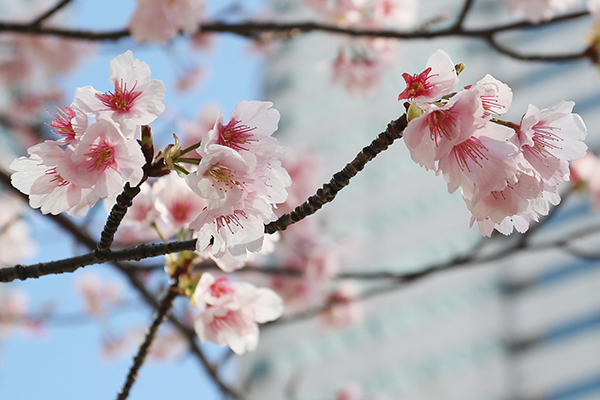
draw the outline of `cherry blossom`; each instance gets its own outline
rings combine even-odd
[[[163,233],[168,236],[181,230],[181,229],[188,228],[190,223],[201,213],[206,206],[206,201],[202,198],[196,195],[183,180],[174,172],[169,175],[162,177],[156,181],[152,187],[154,206],[167,227],[168,231]]]
[[[435,162],[448,155],[454,146],[463,142],[473,135],[476,131],[484,126],[484,110],[476,91],[462,91],[454,96],[443,106],[431,105],[426,107],[423,114],[417,118],[412,119],[405,130],[404,135],[405,142],[411,154],[413,160],[428,169],[435,169]]]
[[[145,159],[139,145],[135,140],[126,138],[111,120],[99,119],[95,124],[90,125],[81,138],[72,155],[73,166],[60,172],[65,179],[82,187],[95,187],[97,195],[102,198],[110,196],[120,192],[125,182],[129,182],[133,186],[137,185],[143,177],[143,167],[145,163]]]
[[[28,148],[29,157],[21,157],[11,163],[10,167],[14,172],[11,177],[11,184],[21,192],[29,195],[29,200],[31,208],[40,208],[43,213],[58,214],[65,211],[74,216],[84,216],[87,212],[88,206],[94,205],[100,197],[93,188],[81,186],[65,178],[64,172],[76,168],[71,159],[73,151],[70,147],[63,150],[55,141],[47,141]]]
[[[227,278],[216,279],[209,273],[204,273],[201,278],[193,295],[193,302],[200,310],[198,315],[195,319],[194,327],[202,343],[209,341],[221,346],[228,346],[238,355],[255,350],[258,344],[259,331],[257,324],[274,320],[280,317],[283,311],[282,299],[274,292],[266,288],[257,288],[251,284],[244,282],[237,282],[229,283]]]
[[[53,118],[52,123],[46,124],[52,128],[52,132],[62,137],[56,142],[62,145],[65,144],[76,144],[87,128],[88,124],[87,116],[75,108],[67,107],[66,106],[61,109],[57,107],[57,115],[54,116],[48,112],[49,115]]]
[[[406,88],[398,97],[399,100],[405,99],[417,103],[417,105],[439,100],[442,97],[450,93],[451,90],[456,87],[459,81],[455,67],[448,54],[442,50],[437,50],[428,60],[426,70],[419,74],[411,75],[404,72],[403,77],[406,83]]]
[[[583,141],[587,133],[586,127],[580,116],[572,113],[574,102],[563,101],[548,108],[540,110],[533,105],[529,105],[528,109],[521,122],[517,137],[525,158],[545,182],[553,186],[569,179],[568,161],[583,157],[586,153],[587,147]]]
[[[77,89],[73,104],[89,116],[96,118],[103,116],[116,122],[126,135],[133,134],[134,125],[148,125],[163,113],[165,106],[161,101],[164,97],[165,87],[161,81],[154,79],[150,80],[150,67],[144,62],[133,58],[133,53],[129,50],[110,61],[110,81],[114,87],[114,91],[103,93],[90,86]]]

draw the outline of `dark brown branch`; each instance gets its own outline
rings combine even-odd
[[[196,335],[193,329],[183,323],[176,317],[172,314],[168,314],[168,319],[187,339],[189,343],[191,353],[194,354],[206,371],[223,393],[233,399],[243,399],[243,397],[223,382],[218,375],[217,370],[207,359],[196,342]],[[140,280],[132,266],[115,260],[109,260],[113,265],[127,277],[130,283],[139,293],[147,304],[156,310],[160,307],[160,303],[146,287],[144,283]],[[68,218],[63,215],[53,215],[47,214],[46,217],[51,219],[55,222],[63,229],[72,234],[74,240],[84,245],[91,250],[96,249],[96,241]],[[186,242],[177,242],[169,244],[161,244],[160,246],[169,246],[169,249],[163,249],[158,255],[187,250],[194,250],[196,245],[196,240],[191,240]],[[27,196],[15,189],[10,183],[10,176],[0,169],[0,182],[27,201]],[[136,253],[141,246],[139,246],[128,249],[122,251]],[[0,275],[7,270],[11,270],[11,268],[0,269]],[[146,257],[138,254],[136,259],[141,259]],[[128,255],[124,259],[130,259]],[[160,247],[154,249],[159,251]]]
[[[556,62],[572,61],[586,58],[590,58],[589,48],[585,48],[580,51],[572,53],[548,55],[540,54],[523,54],[515,51],[499,43],[496,37],[490,35],[486,40],[492,48],[502,54],[512,58],[524,61]]]
[[[145,339],[134,358],[132,367],[130,369],[124,385],[120,391],[117,398],[119,400],[123,400],[127,399],[129,392],[137,377],[138,372],[145,360],[149,352],[152,343],[160,326],[169,312],[173,305],[174,300],[178,293],[176,289],[178,280],[174,280],[171,284],[169,290],[161,301],[154,320],[152,324],[147,331]]]
[[[323,205],[332,201],[336,196],[338,192],[350,183],[350,179],[363,169],[365,165],[380,153],[385,150],[397,139],[401,138],[404,130],[407,125],[406,114],[389,123],[386,130],[378,135],[371,144],[363,148],[359,154],[339,172],[333,175],[332,179],[301,205],[297,207],[291,212],[282,216],[278,219],[265,226],[265,232],[271,234],[277,231],[285,230],[288,226],[303,219],[319,210]]]
[[[465,1],[462,8],[460,13],[454,25],[453,29],[458,30],[462,30],[464,22],[474,2],[473,0],[465,0]]]
[[[104,228],[101,234],[101,238],[94,253],[100,259],[107,256],[110,252],[110,247],[114,239],[114,236],[120,224],[128,209],[132,204],[133,198],[141,191],[140,186],[143,181],[137,186],[132,188],[129,183],[126,183],[122,193],[116,198],[116,203],[111,210]]]
[[[364,29],[342,27],[311,22],[293,22],[287,23],[265,22],[248,22],[238,23],[210,22],[202,24],[198,29],[203,33],[229,33],[252,39],[260,38],[262,33],[280,33],[279,37],[288,38],[301,33],[318,32],[324,32],[355,37],[379,37],[397,39],[428,39],[440,37],[465,37],[483,39],[503,54],[526,61],[538,61],[542,56],[533,56],[533,59],[520,55],[502,47],[496,47],[497,43],[490,39],[497,33],[549,25],[577,19],[589,15],[587,11],[577,12],[558,16],[550,20],[536,24],[526,21],[511,23],[483,29],[466,30],[461,26],[471,6],[471,0],[467,0],[457,21],[452,27],[435,31],[422,31],[402,32],[394,30]],[[28,34],[48,35],[81,40],[96,41],[113,41],[128,37],[132,34],[127,29],[109,32],[99,32],[50,27],[45,27],[39,25],[0,22],[0,32],[8,32]],[[590,56],[586,54],[581,54],[577,57],[573,54],[568,54],[563,57],[559,55],[550,56],[548,60],[557,61],[565,61]]]
[[[31,23],[32,26],[36,26],[41,24],[41,23],[49,18],[53,15],[58,11],[70,3],[73,0],[61,0],[53,7],[40,16],[32,22]]]
[[[188,250],[194,250],[196,245],[196,239],[193,240],[154,244],[143,244],[117,251],[111,251],[104,253],[99,258],[96,251],[86,254],[60,260],[35,264],[27,266],[19,265],[12,267],[0,269],[0,282],[8,282],[18,279],[24,280],[31,278],[38,278],[45,275],[73,272],[79,268],[84,266],[109,262],[129,260],[137,260]]]

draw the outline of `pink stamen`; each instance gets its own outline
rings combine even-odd
[[[53,128],[51,131],[56,134],[65,138],[67,143],[75,141],[76,134],[72,125],[71,121],[76,115],[74,111],[69,107],[65,106],[63,110],[57,107],[57,115],[56,117],[51,114],[47,111],[47,112],[53,119],[51,124],[45,124]]]
[[[95,171],[99,174],[103,172],[110,167],[116,167],[117,164],[115,158],[114,150],[112,146],[107,142],[103,140],[100,144],[90,146],[90,151],[87,153],[85,153],[87,160],[91,161],[91,165],[88,168],[89,171]]]
[[[217,279],[216,279],[214,283],[210,286],[210,294],[214,297],[219,298],[225,295],[233,294],[234,290],[231,287],[228,282],[228,277],[222,277]]]
[[[58,182],[57,185],[59,187],[65,186],[69,184],[69,182],[67,181],[59,175],[55,167],[52,168],[47,170],[46,170],[45,174],[53,176],[53,178],[49,181],[52,182]]]
[[[453,148],[453,152],[456,160],[461,169],[471,172],[471,170],[468,164],[468,160],[470,160],[481,167],[483,167],[480,161],[483,160],[489,160],[485,153],[489,150],[483,145],[479,139],[475,137],[471,137]]]
[[[534,125],[534,131],[533,137],[532,139],[534,143],[533,147],[530,146],[531,150],[535,153],[538,158],[547,158],[550,153],[549,150],[556,149],[561,149],[561,147],[551,142],[560,142],[564,140],[551,131],[557,128],[546,126],[540,125],[542,126]]]
[[[128,90],[126,85],[121,79],[120,84],[115,84],[115,88],[114,92],[110,92],[103,94],[96,94],[96,97],[107,107],[111,110],[118,112],[128,112],[133,106],[137,98],[141,96],[142,92],[136,92],[135,89],[137,82],[131,90]]]
[[[246,219],[246,214],[241,210],[235,210],[233,214],[226,215],[217,217],[215,220],[218,230],[226,226],[230,233],[235,234],[231,226],[232,225],[238,226],[240,228],[244,228],[240,221],[240,216]]]
[[[247,151],[249,149],[245,145],[249,142],[256,141],[251,132],[257,128],[241,124],[238,120],[233,119],[226,125],[218,124],[218,134],[217,143],[221,145],[227,146],[237,151],[243,150]]]
[[[455,117],[450,112],[446,111],[442,111],[438,110],[433,112],[429,114],[427,122],[429,126],[431,140],[433,140],[437,146],[441,138],[444,137],[449,140],[451,139],[453,134],[456,129],[457,122]]]

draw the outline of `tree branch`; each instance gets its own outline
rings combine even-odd
[[[401,138],[404,130],[408,124],[405,113],[399,118],[389,123],[386,130],[378,135],[371,144],[363,148],[359,154],[339,172],[334,175],[329,183],[324,184],[318,191],[301,205],[295,208],[292,212],[283,215],[276,220],[265,226],[265,232],[271,234],[277,231],[284,230],[290,225],[301,220],[306,217],[313,214],[325,204],[331,202],[336,196],[338,192],[350,183],[350,179],[363,169],[365,165],[380,153],[385,150],[397,139]]]
[[[127,399],[129,392],[135,382],[139,370],[143,364],[149,352],[152,343],[160,326],[172,307],[175,298],[178,294],[177,289],[178,280],[174,279],[171,283],[168,291],[161,301],[160,306],[157,310],[155,318],[152,324],[147,331],[145,339],[134,358],[132,367],[130,369],[125,383],[119,393],[117,399],[119,400],[123,400]]]
[[[53,15],[58,11],[70,3],[73,0],[61,0],[53,7],[37,18],[33,21],[31,23],[32,26],[37,26],[49,18]]]

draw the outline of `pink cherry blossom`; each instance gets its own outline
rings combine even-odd
[[[257,252],[261,250],[264,237],[264,224],[269,221],[264,219],[265,210],[257,209],[248,204],[242,209],[234,209],[230,214],[221,214],[218,209],[214,210],[206,209],[190,224],[190,228],[196,230],[198,235],[197,246],[197,250],[201,252],[205,249],[212,243],[212,253],[215,257],[219,258],[223,256],[227,250],[236,258],[244,259],[248,252]],[[275,219],[273,214],[272,220]]]
[[[88,124],[87,116],[75,108],[67,107],[61,109],[57,107],[57,115],[53,116],[48,111],[48,113],[53,119],[51,123],[47,125],[53,128],[52,132],[63,137],[57,142],[60,144],[76,144],[87,128]]]
[[[464,198],[477,202],[482,197],[487,196],[490,192],[503,190],[508,183],[516,181],[515,175],[517,170],[517,164],[514,156],[518,149],[508,140],[515,134],[512,129],[490,122],[466,140],[454,146],[450,152],[439,160],[439,169],[443,174],[448,185],[448,189],[451,194],[460,187]]]
[[[480,99],[475,91],[462,91],[451,98],[446,104],[441,106],[433,105],[427,106],[424,113],[420,116],[411,120],[404,132],[404,139],[413,160],[428,169],[435,169],[435,162],[446,156],[452,150],[454,146],[461,143],[473,135],[475,131],[483,127],[485,122],[483,118],[484,112]]]
[[[73,166],[59,170],[63,177],[69,181],[86,188],[95,187],[97,195],[103,198],[120,192],[127,181],[134,186],[138,184],[143,176],[143,168],[145,161],[140,146],[134,139],[125,138],[117,126],[110,120],[100,119],[95,123],[90,125],[75,148],[72,157]]]
[[[583,142],[587,133],[586,127],[580,116],[571,112],[575,103],[563,101],[545,109],[540,110],[531,104],[521,122],[517,137],[522,151],[525,158],[546,183],[553,186],[569,179],[568,161],[583,157],[586,153],[587,146]]]
[[[195,320],[194,326],[201,342],[210,341],[221,346],[228,346],[237,354],[255,350],[258,344],[259,333],[257,324],[274,320],[280,317],[283,311],[282,299],[274,292],[266,288],[257,288],[249,283],[241,282],[234,282],[230,284],[226,278],[215,279],[210,273],[204,273],[193,296],[194,302],[201,310]]]
[[[201,213],[206,206],[206,201],[202,198],[196,195],[189,187],[184,180],[173,172],[171,174],[160,178],[152,186],[154,205],[160,216],[168,228],[168,232],[162,232],[168,236],[188,227],[190,223]]]
[[[476,92],[481,99],[483,107],[487,114],[492,114],[501,115],[508,111],[512,103],[512,98],[513,96],[511,88],[488,74],[474,85],[470,89]]]
[[[47,141],[28,148],[29,157],[21,157],[11,163],[10,167],[14,172],[11,177],[11,184],[21,192],[29,195],[30,204],[31,208],[40,208],[43,213],[58,214],[65,211],[74,216],[84,216],[87,212],[88,206],[94,205],[100,197],[93,188],[82,186],[66,178],[63,171],[77,169],[71,159],[73,151],[69,146],[64,151],[55,141]]]
[[[150,79],[150,68],[146,63],[133,58],[132,51],[128,51],[118,56],[110,62],[110,81],[114,87],[114,91],[105,93],[96,90],[90,86],[77,89],[73,104],[89,116],[96,118],[103,116],[113,120],[119,124],[124,133],[128,134],[137,125],[148,125],[164,112],[165,105],[160,101],[164,98],[165,86],[160,80]]]
[[[204,0],[136,0],[137,6],[129,22],[129,28],[134,39],[138,42],[162,43],[177,36],[181,29],[186,33],[193,34],[198,30],[198,26],[204,14]]]
[[[404,72],[403,77],[406,83],[406,88],[398,97],[399,100],[405,99],[418,104],[424,104],[432,101],[436,101],[448,94],[455,88],[459,81],[454,64],[447,53],[442,50],[439,50],[428,59],[426,70],[419,74],[411,75]]]

